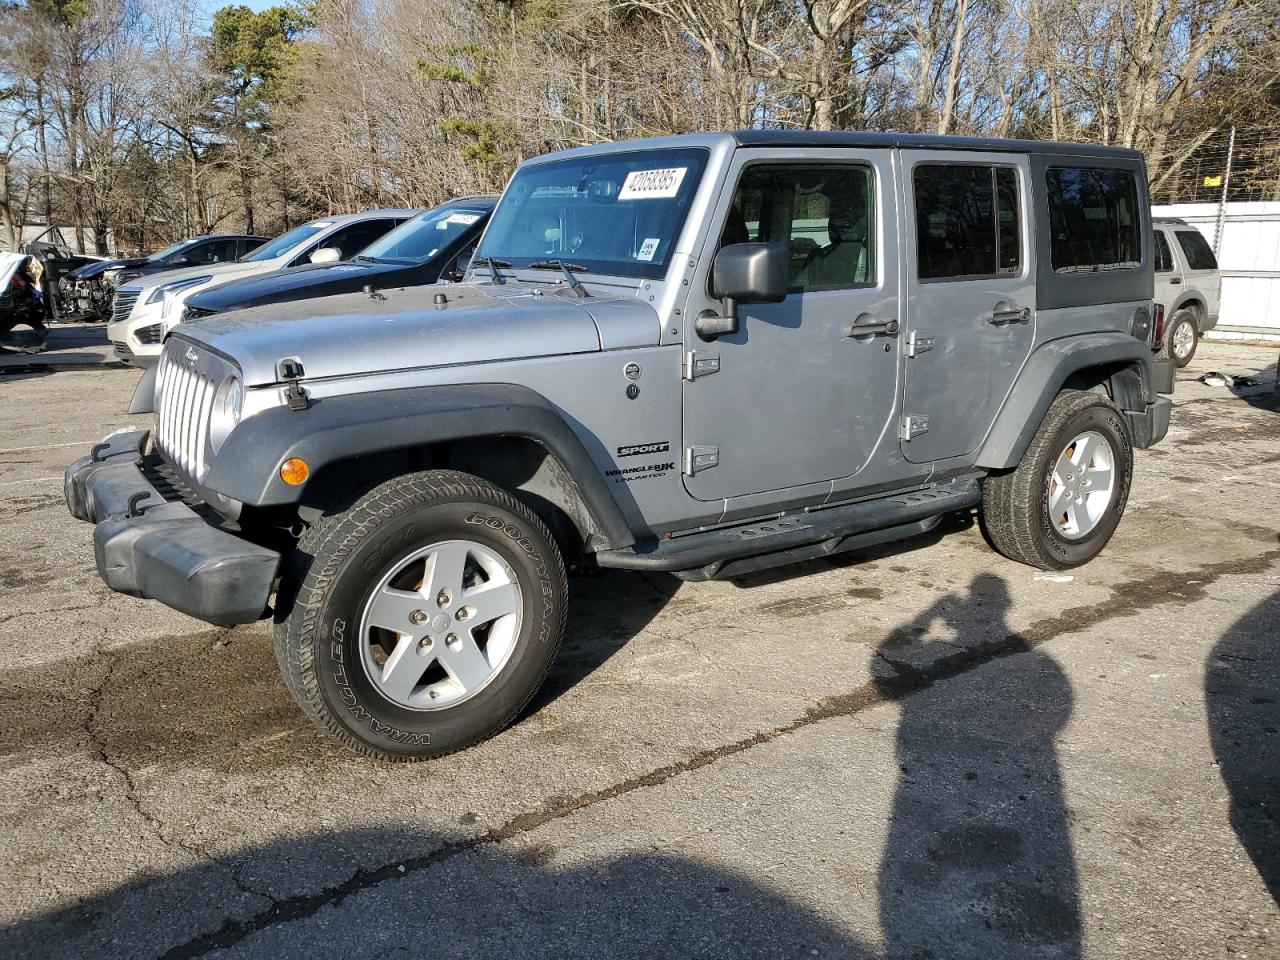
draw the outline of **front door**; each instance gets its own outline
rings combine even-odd
[[[787,242],[790,252],[790,293],[782,303],[740,305],[741,330],[709,343],[701,341],[687,322],[684,394],[685,485],[700,500],[725,499],[828,482],[861,471],[888,430],[898,388],[898,339],[896,330],[856,335],[856,325],[899,325],[897,212],[890,150],[828,150],[807,154],[804,163],[788,160],[784,151],[739,150],[716,210],[721,245],[746,242]],[[712,257],[706,257],[696,275],[688,316],[719,308],[706,289]]]
[[[1033,344],[1036,324],[1033,250],[1028,240],[1030,217],[1028,158],[1012,154],[952,155],[939,151],[903,151],[902,163],[906,200],[904,227],[910,223],[907,318],[905,392],[900,435],[904,457],[911,462],[924,463],[973,453],[987,434]]]

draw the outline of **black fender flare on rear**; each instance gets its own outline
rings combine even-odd
[[[1114,332],[1106,334],[1093,333],[1050,341],[1037,348],[1024,365],[1012,389],[976,457],[977,466],[989,469],[1009,469],[1017,465],[1057,395],[1075,375],[1091,371],[1106,372],[1099,382],[1108,384],[1113,399],[1121,410],[1131,414],[1142,413],[1157,400],[1157,392],[1172,392],[1171,372],[1166,361],[1158,361],[1146,343],[1125,333]]]
[[[213,461],[203,485],[214,492],[257,508],[298,504],[307,485],[289,486],[279,476],[279,467],[286,459],[299,458],[307,462],[313,478],[327,465],[359,457],[417,449],[441,442],[488,437],[521,437],[537,442],[565,467],[599,532],[613,549],[629,546],[636,541],[602,474],[559,410],[540,394],[521,385],[497,383],[413,387],[313,399],[305,410],[276,407],[243,420],[231,433]]]

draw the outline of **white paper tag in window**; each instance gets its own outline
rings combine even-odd
[[[449,215],[443,223],[470,225],[476,223],[482,216],[478,214],[458,213],[454,213]]]
[[[652,261],[655,254],[660,243],[660,238],[646,238],[643,242],[637,254],[637,260],[648,262]]]
[[[656,169],[630,172],[618,194],[618,201],[629,200],[667,198],[676,196],[687,171],[687,167]]]

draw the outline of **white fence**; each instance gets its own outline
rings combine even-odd
[[[1230,337],[1251,337],[1280,338],[1280,202],[1229,202],[1226,206],[1221,238],[1215,251],[1222,275],[1222,300],[1217,333]],[[1200,230],[1210,244],[1214,244],[1219,205],[1212,203],[1153,205],[1153,215],[1180,217]]]

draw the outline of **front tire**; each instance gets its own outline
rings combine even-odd
[[[1010,559],[1044,569],[1066,569],[1087,563],[1102,551],[1118,526],[1126,504],[1132,475],[1133,449],[1124,416],[1105,395],[1067,389],[1057,396],[1017,468],[984,479],[982,518],[984,534],[998,551]]]
[[[1167,323],[1163,339],[1163,349],[1165,356],[1169,357],[1178,368],[1185,367],[1193,358],[1198,347],[1199,335],[1197,318],[1193,312],[1184,309],[1176,311]]]
[[[494,735],[513,720],[539,689],[559,647],[567,614],[567,585],[562,557],[545,523],[505,491],[475,476],[451,471],[431,471],[394,478],[371,490],[346,509],[323,517],[302,536],[281,584],[275,630],[276,653],[288,688],[306,714],[335,741],[363,755],[390,761],[420,760],[452,753]]]

